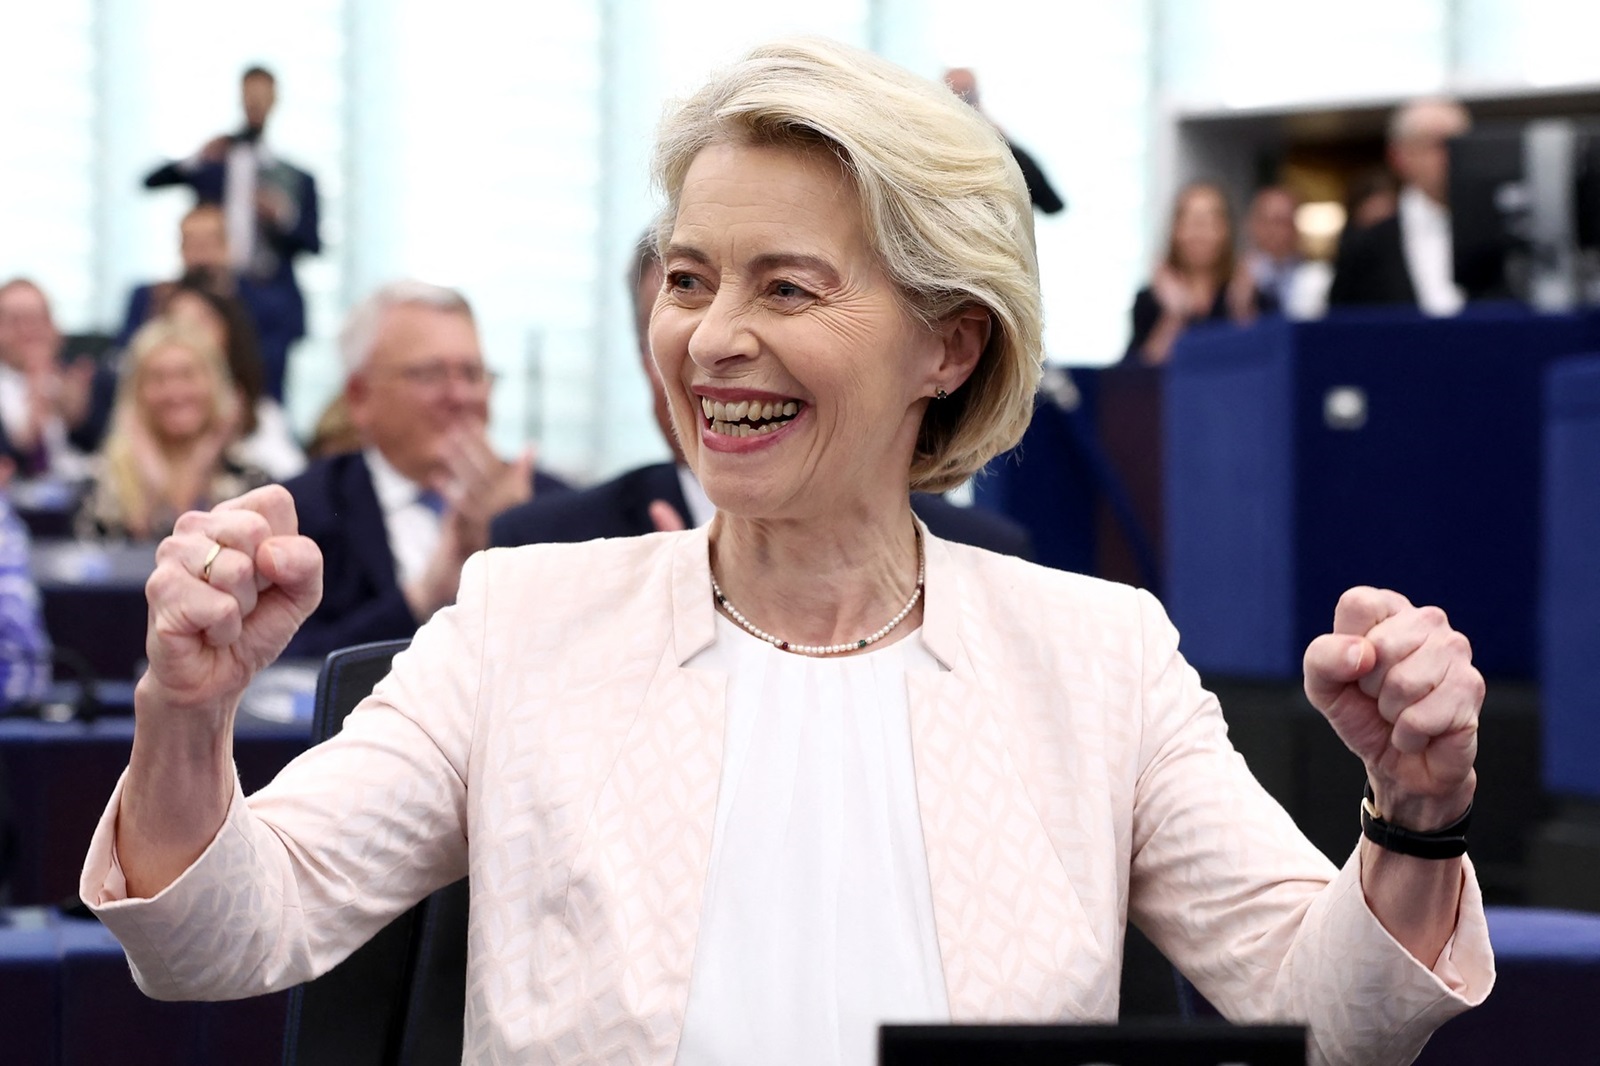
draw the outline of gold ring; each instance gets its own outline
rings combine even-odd
[[[204,560],[200,574],[201,579],[209,584],[210,575],[213,564],[223,549],[223,546],[218,542],[214,542],[212,547]]]

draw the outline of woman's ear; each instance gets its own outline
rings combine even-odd
[[[953,313],[943,320],[940,327],[944,351],[935,387],[952,393],[969,378],[988,345],[994,325],[992,311],[980,305],[971,305]]]

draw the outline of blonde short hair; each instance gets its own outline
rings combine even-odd
[[[930,328],[961,309],[982,306],[993,320],[989,342],[968,382],[945,400],[929,403],[910,471],[911,489],[941,492],[959,484],[999,453],[1017,444],[1030,421],[1042,364],[1042,314],[1031,204],[1020,170],[999,131],[945,88],[871,54],[824,39],[800,38],[759,46],[669,113],[660,128],[653,173],[668,202],[658,231],[663,245],[671,230],[686,174],[700,150],[727,142],[831,153],[840,162],[860,197],[871,243],[908,309]]]

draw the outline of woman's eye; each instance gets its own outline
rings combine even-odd
[[[773,283],[772,290],[773,294],[782,299],[796,299],[805,297],[809,294],[795,283],[787,281],[778,281]]]
[[[698,280],[693,275],[681,272],[674,272],[668,275],[668,285],[670,289],[678,291],[689,291],[693,289]]]

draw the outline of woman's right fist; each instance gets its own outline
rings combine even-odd
[[[257,489],[205,512],[186,512],[157,550],[157,565],[146,586],[149,615],[146,650],[150,668],[140,685],[162,705],[229,712],[254,675],[275,660],[322,597],[322,557],[315,543],[299,534],[293,499],[284,487],[273,485]]]

